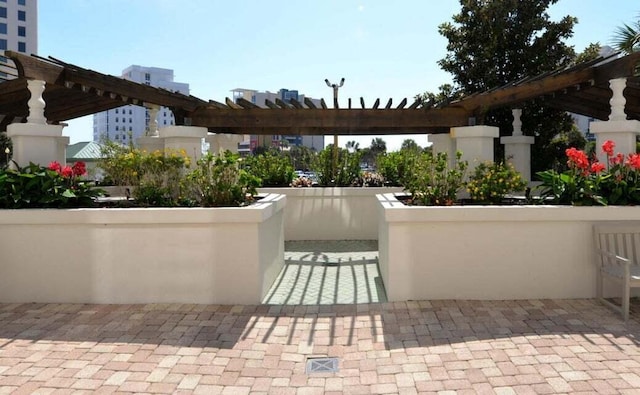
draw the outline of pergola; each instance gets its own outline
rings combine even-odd
[[[46,105],[45,116],[50,124],[57,124],[75,118],[130,104],[145,106],[165,106],[173,111],[177,125],[206,127],[209,132],[235,134],[328,135],[354,135],[431,134],[448,133],[450,128],[469,125],[472,117],[481,121],[486,111],[500,107],[516,107],[529,100],[539,98],[549,106],[606,121],[610,111],[609,101],[612,95],[609,85],[611,79],[626,78],[626,112],[628,119],[640,120],[640,78],[635,72],[640,59],[640,52],[622,57],[618,54],[517,81],[492,90],[471,95],[439,107],[426,107],[418,101],[409,104],[406,99],[395,105],[389,100],[383,105],[378,98],[368,109],[362,97],[357,108],[328,108],[323,99],[319,108],[309,100],[302,102],[265,101],[266,109],[241,98],[236,103],[227,98],[223,104],[133,82],[87,69],[55,59],[6,51],[5,56],[13,61],[15,78],[0,83],[0,130],[6,130],[6,126],[13,122],[24,122],[29,114],[27,80],[40,80],[47,83],[43,96]]]

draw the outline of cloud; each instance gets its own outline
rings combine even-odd
[[[364,5],[359,5],[358,7],[358,11],[360,12],[364,11],[364,7],[365,9]]]

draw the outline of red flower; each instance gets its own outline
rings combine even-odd
[[[635,154],[630,154],[626,163],[627,165],[636,170],[640,170],[640,154],[634,153]]]
[[[62,169],[60,163],[56,162],[58,161],[54,161],[50,163],[48,167],[49,170],[52,170],[57,172],[60,173]]]
[[[604,142],[602,146],[602,149],[609,157],[613,156],[614,152],[614,149],[615,145],[614,141],[608,140]]]
[[[615,156],[613,156],[609,158],[609,160],[612,165],[616,165],[621,164],[624,162],[624,155],[621,153],[619,153]]]
[[[578,150],[572,147],[566,150],[565,152],[569,160],[567,162],[570,167],[574,167],[580,169],[589,169],[589,161],[587,156],[584,151]]]
[[[61,169],[60,174],[65,178],[69,178],[73,176],[73,171],[72,167],[68,166],[65,166]]]
[[[76,176],[81,176],[86,174],[87,173],[86,168],[86,166],[84,162],[78,161],[77,163],[76,161],[72,167],[73,175]]]
[[[598,162],[594,162],[591,166],[591,172],[595,173],[599,173],[604,170],[605,170],[605,165],[602,163]]]

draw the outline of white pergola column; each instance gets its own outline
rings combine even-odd
[[[525,181],[530,182],[531,180],[531,145],[534,144],[535,138],[531,136],[524,136],[521,129],[522,125],[521,119],[522,109],[512,109],[513,119],[513,131],[512,136],[506,136],[501,138],[500,141],[505,147],[505,156],[506,162],[512,164],[515,170],[519,172]]]
[[[228,150],[234,153],[238,153],[238,143],[242,142],[243,135],[230,134],[208,133],[204,140],[209,144],[208,152],[212,153],[217,155],[220,150]]]
[[[455,161],[456,155],[456,143],[449,133],[444,133],[442,134],[429,134],[427,137],[428,141],[432,143],[432,151],[434,154],[441,153],[446,153],[448,157],[449,161],[449,166],[452,167]]]
[[[466,160],[469,164],[467,174],[471,174],[479,163],[487,161],[494,162],[494,139],[499,137],[499,128],[490,126],[481,125],[475,126],[457,127],[451,128],[451,136],[456,140],[456,150],[461,151],[462,155],[461,160]]]
[[[194,164],[202,155],[202,139],[207,136],[207,127],[179,126],[169,126],[161,128],[158,130],[160,138],[164,139],[164,149],[179,150],[184,149],[191,158]]]
[[[615,152],[624,154],[625,155],[636,152],[636,137],[640,132],[640,121],[634,120],[627,120],[625,112],[626,99],[623,92],[626,86],[626,78],[618,78],[609,81],[612,92],[612,96],[610,100],[611,111],[608,121],[595,121],[590,123],[590,132],[594,134],[596,138],[596,151],[600,162],[606,163],[607,159],[606,155],[602,150],[602,144],[609,139],[615,142]]]
[[[45,166],[54,161],[64,164],[66,160],[66,148],[69,143],[69,137],[62,136],[62,131],[65,125],[48,125],[44,114],[45,104],[42,94],[45,88],[45,82],[40,80],[28,80],[27,85],[31,96],[28,102],[29,114],[27,118],[27,123],[15,123],[7,126],[7,136],[11,138],[13,147],[13,160],[20,166],[26,166],[31,162]]]

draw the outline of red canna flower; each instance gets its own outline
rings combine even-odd
[[[609,140],[608,140],[604,142],[602,146],[602,150],[610,157],[613,156],[614,152],[615,144],[613,141]]]
[[[584,170],[589,168],[589,161],[587,156],[585,152],[572,147],[566,150],[565,152],[568,158],[568,162],[567,163],[569,167],[580,169]]]
[[[58,161],[54,161],[50,163],[48,167],[49,170],[52,170],[57,172],[60,173],[62,169],[60,163],[56,162]]]
[[[605,168],[606,166],[602,163],[598,162],[594,162],[591,166],[591,172],[596,173],[596,174],[601,172],[606,169]]]
[[[618,153],[618,154],[609,158],[610,164],[615,165],[622,164],[624,161],[624,156],[622,153]]]
[[[74,176],[81,176],[86,174],[87,173],[86,168],[86,166],[84,162],[78,161],[77,163],[76,161],[72,167],[72,171]]]
[[[60,174],[65,178],[71,178],[73,175],[73,171],[72,167],[68,166],[65,166],[61,169]]]
[[[636,170],[640,170],[640,154],[635,153],[633,154],[629,154],[626,164],[632,168]]]

